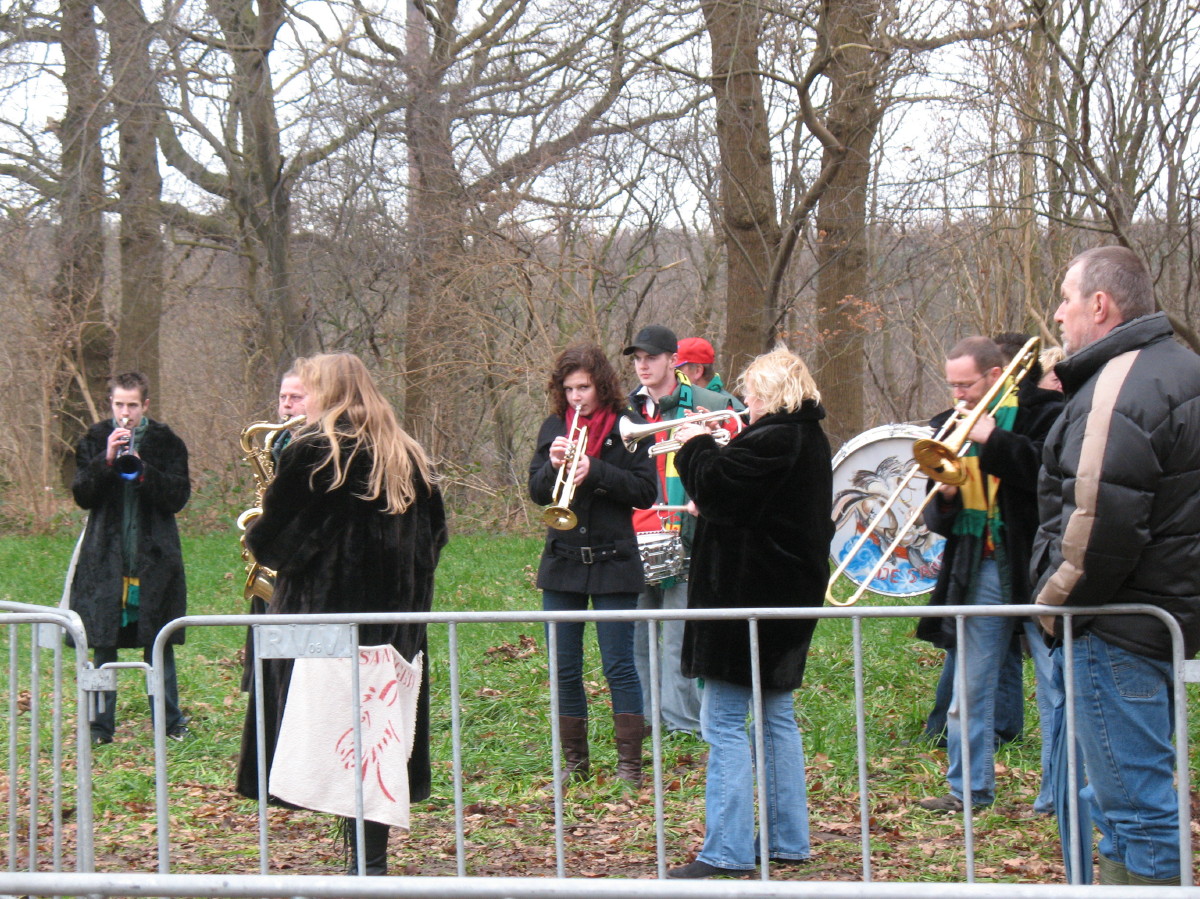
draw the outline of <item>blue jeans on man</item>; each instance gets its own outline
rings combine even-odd
[[[701,694],[702,738],[710,744],[706,781],[706,827],[704,841],[698,859],[710,865],[729,870],[754,870],[757,854],[754,814],[755,800],[754,779],[756,774],[747,722],[752,702],[752,688],[706,677]],[[810,857],[810,845],[803,744],[795,716],[793,691],[762,691],[763,708],[765,793],[769,859],[776,860],[803,860]]]
[[[661,715],[663,726],[667,732],[686,732],[695,734],[700,732],[700,701],[696,681],[683,675],[681,665],[685,620],[658,622],[659,642],[657,647],[659,663]],[[683,610],[687,608],[687,582],[677,582],[670,587],[648,586],[638,598],[637,609]],[[649,622],[638,621],[634,630],[634,657],[641,684],[644,711],[647,716],[651,715]]]
[[[1001,745],[1020,738],[1024,729],[1023,658],[1019,645],[1013,643],[1004,659],[996,701],[995,720],[997,745]],[[944,663],[935,690],[935,701],[926,721],[923,738],[942,747],[946,746],[946,720],[953,693],[957,650],[952,646],[946,649]]]
[[[1129,874],[1153,880],[1167,880],[1180,877],[1180,840],[1177,798],[1174,785],[1173,690],[1171,664],[1136,654],[1087,633],[1072,643],[1077,743],[1082,753],[1087,782],[1081,793],[1101,834],[1099,854],[1126,867]],[[1065,817],[1067,809],[1058,810]]]
[[[1043,735],[1042,750],[1043,772],[1051,750],[1049,737],[1054,707],[1050,654],[1035,623],[1019,617],[978,616],[965,618],[962,651],[965,665],[965,694],[968,721],[966,737],[970,752],[970,778],[964,778],[962,759],[962,701],[956,689],[947,719],[948,761],[947,777],[952,795],[966,803],[965,791],[969,785],[972,803],[977,806],[991,805],[995,799],[995,710],[1004,658],[1009,653],[1013,634],[1017,628],[1024,628],[1035,664],[1039,710]],[[980,564],[972,589],[972,605],[1006,605],[1007,601],[1001,581],[999,565],[994,559],[985,559]],[[1035,805],[1037,811],[1049,811],[1053,803],[1045,778]]]

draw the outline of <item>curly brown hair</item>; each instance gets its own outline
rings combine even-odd
[[[592,379],[596,388],[599,407],[606,407],[617,413],[626,408],[627,402],[622,390],[619,378],[610,361],[601,347],[588,343],[578,343],[568,347],[559,354],[552,366],[547,387],[552,413],[564,417],[568,406],[563,384],[566,378],[575,371],[584,370]]]

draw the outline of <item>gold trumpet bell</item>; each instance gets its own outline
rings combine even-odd
[[[955,486],[961,485],[967,481],[967,471],[960,461],[959,451],[943,442],[929,438],[919,438],[913,442],[913,458],[924,475],[933,480]]]
[[[569,530],[574,528],[578,521],[577,516],[569,507],[557,505],[552,505],[544,510],[542,515],[543,521],[547,526],[559,530]]]

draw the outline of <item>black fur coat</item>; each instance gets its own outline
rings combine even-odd
[[[700,510],[689,574],[688,607],[692,609],[761,607],[813,607],[822,605],[829,573],[829,547],[833,535],[831,458],[829,445],[820,423],[825,411],[817,403],[807,402],[797,411],[765,415],[722,448],[707,434],[688,440],[675,459],[683,484]],[[712,678],[746,686],[751,684],[748,623],[723,620],[686,622],[681,667],[686,676]],[[815,620],[780,620],[762,620],[759,625],[762,688],[786,691],[800,687]]]
[[[274,594],[267,611],[273,614],[300,614],[429,611],[432,603],[435,568],[448,535],[440,491],[419,486],[413,503],[403,514],[386,514],[382,500],[366,501],[353,495],[364,491],[372,459],[361,452],[351,464],[349,477],[342,486],[330,492],[331,470],[323,469],[310,484],[310,474],[328,453],[328,443],[321,437],[308,436],[292,441],[281,454],[276,476],[264,496],[263,513],[247,533],[246,542],[257,560],[278,572]],[[418,704],[414,749],[409,764],[410,799],[415,802],[427,797],[430,789],[428,652]],[[291,660],[264,660],[266,759],[269,768],[282,719],[292,668]],[[359,626],[359,645],[391,644],[408,660],[426,648],[426,626],[420,623]],[[252,687],[237,780],[237,791],[248,797],[258,797],[254,699]]]
[[[106,461],[107,441],[115,426],[110,419],[91,426],[76,448],[76,472],[71,486],[76,503],[88,512],[88,520],[71,588],[71,608],[82,617],[90,646],[127,648],[152,646],[158,632],[167,622],[187,614],[187,594],[181,546],[175,516],[186,504],[190,496],[188,453],[183,441],[167,426],[149,419],[136,449],[143,462],[143,475],[136,489],[139,533],[136,570],[140,581],[138,622],[121,628],[121,600],[123,571],[122,516],[126,483]],[[170,643],[184,643],[184,631],[173,633]]]

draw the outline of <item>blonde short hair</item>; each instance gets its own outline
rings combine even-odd
[[[762,405],[764,414],[783,411],[795,412],[806,401],[820,402],[820,393],[807,366],[799,356],[784,347],[779,348],[754,358],[739,378],[737,392],[743,395],[750,394],[756,397]]]
[[[1039,362],[1044,373],[1049,373],[1053,371],[1054,367],[1058,362],[1062,361],[1065,356],[1063,349],[1057,346],[1052,346],[1040,353]]]

